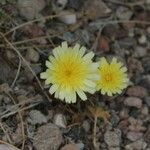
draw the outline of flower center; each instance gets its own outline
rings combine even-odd
[[[72,71],[70,70],[66,70],[65,73],[66,77],[70,77],[72,75]]]
[[[112,80],[113,79],[111,74],[109,72],[106,76],[105,74],[105,81],[107,82],[111,82]]]

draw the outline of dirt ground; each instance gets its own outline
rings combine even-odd
[[[0,150],[150,150],[150,55],[150,0],[46,0],[0,0]],[[60,45],[63,41],[67,41],[71,46],[77,43],[87,47],[88,51],[93,51],[95,54],[95,60],[100,57],[104,56],[108,58],[116,57],[126,65],[130,81],[130,85],[123,91],[121,95],[116,95],[112,97],[104,96],[98,92],[93,95],[88,94],[88,100],[84,102],[79,99],[76,104],[67,104],[55,98],[48,93],[49,86],[45,86],[44,81],[40,79],[40,73],[45,71],[45,62],[56,46]]]

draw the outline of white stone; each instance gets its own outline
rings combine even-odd
[[[59,113],[60,114],[55,114],[54,119],[54,121],[53,121],[55,125],[60,126],[58,127],[66,128],[66,119],[64,115]]]
[[[77,22],[77,18],[76,14],[68,11],[63,11],[59,14],[60,16],[58,18],[59,20],[68,25],[75,24]]]

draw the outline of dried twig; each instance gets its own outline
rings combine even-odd
[[[41,18],[38,18],[24,23],[26,23],[21,24],[13,28],[4,34],[4,36],[8,35],[10,33],[20,28],[24,27],[25,26],[33,23],[38,21],[41,21],[41,20],[48,20],[48,19],[53,19],[53,18],[56,18],[64,15],[64,14],[57,14],[57,15],[49,15],[49,16],[41,17]],[[67,15],[71,13],[68,13]],[[66,15],[66,14],[65,14]]]
[[[15,150],[22,150],[20,149],[19,149],[16,147],[12,145],[11,144],[4,141],[0,140],[0,144],[4,144],[10,147]]]
[[[21,67],[21,58],[19,56],[19,61],[18,68],[14,81],[12,83],[11,87],[14,87],[15,84],[17,79],[18,79],[20,73]]]
[[[44,88],[42,86],[40,81],[35,73],[32,69],[29,64],[22,55],[15,47],[15,46],[12,45],[12,43],[10,43],[6,37],[5,37],[3,33],[0,32],[1,37],[3,37],[3,38],[8,45],[15,51],[20,58],[24,61],[26,65],[29,69],[37,81],[37,82],[39,85],[42,91],[49,101],[51,101],[51,100],[47,93],[45,91],[44,93]]]
[[[25,140],[25,132],[24,125],[23,118],[21,114],[20,110],[17,111],[20,119],[21,125],[22,138],[23,142],[22,140],[22,146],[21,150],[24,150]],[[15,106],[16,104],[16,103],[13,97],[12,97],[10,93],[6,93],[10,98],[13,102]]]
[[[3,114],[0,118],[3,119],[4,118],[8,118],[10,116],[16,114],[19,110],[21,112],[29,109],[36,106],[37,105],[42,101],[39,101],[34,104],[32,104],[28,106],[18,109],[15,110],[10,112],[10,113]]]
[[[96,138],[97,140],[96,136],[96,132],[97,120],[97,116],[94,117],[94,121],[93,134],[93,145],[96,150],[98,150],[98,147],[96,141],[97,143]]]
[[[12,143],[12,141],[8,133],[4,127],[2,123],[3,122],[0,122],[0,126],[6,136],[8,141],[10,142],[8,143]]]

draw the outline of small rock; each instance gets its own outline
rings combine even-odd
[[[1,53],[0,58],[0,84],[5,83],[12,84],[13,81],[15,76],[16,76],[16,72],[12,66],[10,66],[10,65],[4,58],[3,60],[3,56]],[[17,59],[18,60],[16,57],[15,60]]]
[[[108,39],[106,37],[102,36],[101,36],[98,43],[98,51],[102,52],[106,53],[104,52],[109,52],[110,49]]]
[[[15,149],[9,146],[4,144],[0,144],[0,150],[15,150]]]
[[[124,104],[127,106],[133,107],[140,108],[142,107],[142,100],[140,98],[132,97],[127,97],[126,99],[125,97]]]
[[[68,2],[68,6],[74,9],[79,10],[82,6],[84,2],[84,0],[69,0]]]
[[[21,16],[25,17],[27,20],[31,20],[35,18],[38,14],[45,6],[46,5],[45,0],[28,0],[22,1],[24,0],[18,0],[17,4],[18,6],[18,8],[20,12]]]
[[[129,113],[128,109],[125,108],[121,110],[119,115],[121,119],[125,119],[129,117]]]
[[[61,15],[58,17],[59,20],[68,25],[75,24],[77,21],[77,17],[75,13],[67,11],[63,11],[59,14]]]
[[[33,110],[29,112],[29,117],[27,118],[28,122],[32,124],[33,125],[47,123],[47,119],[40,111],[36,110]]]
[[[148,105],[149,108],[150,106],[150,96],[148,96],[144,98],[144,102]]]
[[[84,150],[84,145],[81,141],[80,143],[75,144],[78,148],[80,150]]]
[[[150,139],[150,126],[149,126],[146,131],[144,135],[144,138],[145,142],[149,143]]]
[[[148,94],[147,90],[143,87],[139,86],[131,86],[133,87],[129,87],[127,90],[126,94],[130,96],[134,96],[133,97],[135,96],[136,97],[142,98],[148,95]]]
[[[121,6],[117,8],[116,15],[120,20],[128,20],[132,17],[133,13],[130,9],[126,7]]]
[[[20,124],[18,124],[18,126],[15,132],[15,134],[14,132],[11,136],[15,144],[17,144],[21,143],[23,139],[22,134],[22,125]]]
[[[81,149],[77,149],[79,148],[74,144],[68,144],[66,145],[59,150],[79,150]]]
[[[106,133],[104,135],[104,139],[106,143],[107,143],[109,147],[116,147],[120,145],[121,139],[121,131],[119,130],[115,130],[117,131],[106,131]]]
[[[54,0],[51,2],[52,4],[53,11],[57,13],[58,12],[62,10],[66,7],[66,5],[68,2],[68,0]]]
[[[40,73],[42,69],[41,66],[41,64],[39,63],[35,63],[37,64],[32,64],[30,65],[32,69],[36,75]],[[28,81],[32,81],[34,78],[35,77],[31,72],[28,67],[25,66],[25,71],[24,69],[25,73],[26,77],[27,77]]]
[[[88,121],[86,120],[84,120],[82,126],[87,133],[90,129],[90,125]]]
[[[140,61],[137,59],[130,57],[129,57],[127,61],[129,73],[132,78],[133,74],[135,77],[135,74],[143,73],[144,71],[144,69],[142,65],[141,61]]]
[[[118,42],[121,48],[126,49],[128,49],[134,47],[136,44],[136,40],[134,38],[130,37],[126,37],[124,38],[119,40]]]
[[[125,135],[128,131],[128,126],[129,124],[128,119],[124,119],[126,120],[122,120],[119,124],[119,128]]]
[[[142,44],[146,44],[147,40],[146,36],[144,34],[142,35],[141,36],[138,40],[139,44],[144,45]]]
[[[36,149],[37,150],[58,150],[58,148],[59,148],[61,144],[63,139],[62,136],[62,135],[58,127],[55,125],[51,123],[49,123],[47,124],[42,126],[38,128],[38,129],[35,136],[34,136],[33,140],[33,144]]]
[[[147,106],[143,106],[141,110],[141,113],[145,116],[147,116],[149,113],[149,108]]]
[[[32,48],[31,48],[27,50],[26,57],[27,60],[35,63],[38,62],[40,57],[38,52]]]
[[[127,133],[127,138],[132,141],[135,141],[143,137],[143,133],[139,132],[135,132],[131,131]]]
[[[105,17],[109,15],[111,11],[107,6],[102,0],[90,0],[86,1],[84,6],[83,9],[84,15],[89,19],[93,20],[97,19],[101,17]]]
[[[147,129],[143,126],[143,122],[140,120],[138,120],[132,117],[129,117],[128,122],[129,120],[130,126],[129,124],[128,129],[129,131],[138,132],[142,132],[146,130]]]
[[[120,120],[119,116],[114,112],[112,112],[111,115],[110,121],[113,126],[117,126]]]
[[[125,149],[128,150],[146,150],[144,149],[148,146],[147,145],[143,140],[144,139],[139,139],[141,140],[138,140],[125,146]]]
[[[147,49],[146,48],[141,46],[138,46],[135,48],[134,57],[140,58],[146,56],[147,52]]]
[[[2,83],[4,84],[0,84],[0,92],[8,93],[12,91],[12,89],[10,88],[8,83]]]
[[[148,73],[148,74],[150,73],[150,61],[149,61],[150,60],[150,56],[148,54],[147,57],[143,57],[143,59],[142,59],[142,63],[145,73]],[[149,77],[150,78],[150,77]],[[149,79],[150,80],[150,79]],[[149,82],[150,82],[150,81]]]
[[[25,25],[27,26],[23,27],[23,32],[30,38],[35,38],[40,36],[44,36],[45,34],[44,29],[37,24],[28,24],[30,25]],[[40,39],[38,39],[34,40],[34,43],[45,44],[47,43],[46,39],[42,38]]]
[[[54,118],[54,122],[53,120],[54,124],[55,124],[60,127],[65,128],[66,128],[66,123],[67,125],[66,120],[66,119],[64,115],[62,114],[55,114]]]

